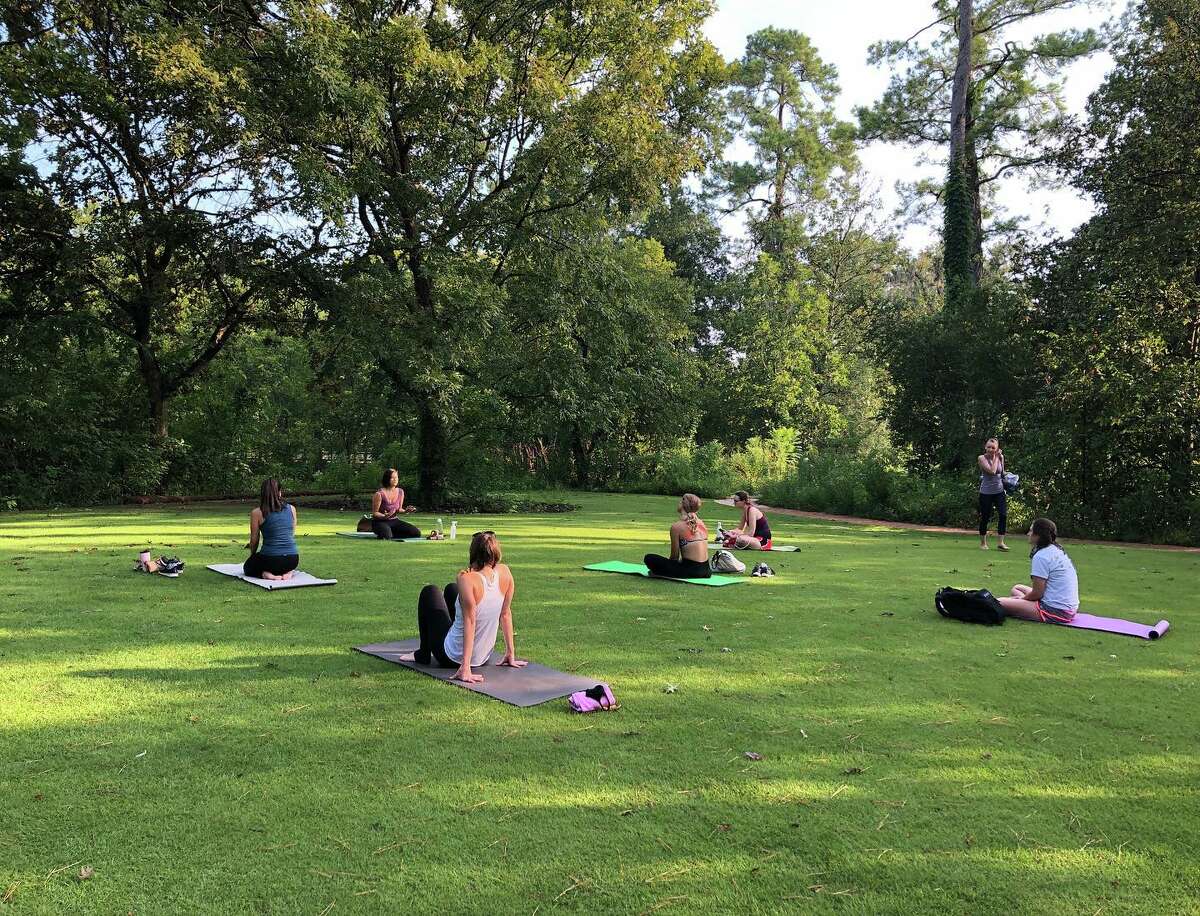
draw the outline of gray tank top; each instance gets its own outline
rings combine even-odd
[[[994,474],[989,474],[985,472],[981,473],[980,478],[980,486],[979,490],[980,494],[989,495],[994,495],[1004,492],[1003,481],[1003,463],[1001,462],[998,472]]]

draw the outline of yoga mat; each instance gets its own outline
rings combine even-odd
[[[385,540],[377,537],[373,532],[356,532],[336,532],[335,534],[340,537],[360,539]],[[394,537],[386,540],[408,543],[444,543],[451,542],[449,538],[445,538],[441,540],[432,540],[424,537],[414,538],[398,538]]]
[[[652,576],[644,564],[619,561],[605,561],[605,562],[587,565],[583,566],[584,570],[611,572],[638,575],[649,578],[660,579],[666,579],[696,585],[718,587],[743,583],[745,580],[716,575],[709,578],[683,578],[660,576]]]
[[[1156,640],[1166,633],[1170,625],[1167,620],[1161,620],[1152,627],[1117,618],[1110,618],[1080,613],[1077,613],[1070,623],[1059,625],[1077,628],[1107,632],[1152,640]]]
[[[797,546],[783,545],[774,545],[767,550],[774,552],[800,552],[801,548]],[[730,547],[726,547],[723,543],[714,541],[709,543],[710,547],[722,549],[728,549],[732,551],[737,550],[737,548]],[[755,551],[747,550],[746,553],[752,553]]]
[[[312,586],[332,585],[337,583],[337,579],[319,579],[305,572],[297,570],[289,579],[281,581],[249,577],[243,574],[243,564],[239,563],[231,564],[217,564],[207,565],[208,569],[226,576],[232,577],[268,590],[274,590]]]
[[[391,662],[476,693],[480,693],[519,707],[530,707],[558,698],[565,697],[578,690],[589,689],[597,684],[598,680],[566,673],[531,662],[524,668],[501,667],[491,663],[471,669],[484,677],[483,683],[469,684],[451,679],[456,669],[420,665],[398,659],[401,653],[414,651],[419,645],[419,638],[400,641],[379,643],[352,647],[357,651]],[[497,660],[503,655],[493,651],[492,659]]]

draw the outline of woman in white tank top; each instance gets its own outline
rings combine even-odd
[[[487,663],[495,646],[498,629],[503,632],[506,650],[498,664],[520,668],[528,663],[516,657],[511,608],[515,585],[510,569],[501,562],[502,552],[493,531],[477,532],[472,538],[469,554],[469,568],[460,572],[456,580],[440,592],[435,585],[426,585],[418,599],[418,623],[421,640],[421,647],[405,659],[422,664],[458,668],[453,678],[469,683],[483,682],[484,677],[471,670]]]

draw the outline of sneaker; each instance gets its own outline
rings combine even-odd
[[[765,563],[761,563],[762,571],[761,575],[765,577],[771,577],[775,576],[774,570]]]

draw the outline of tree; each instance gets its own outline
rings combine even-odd
[[[878,103],[856,109],[861,137],[945,150],[947,180],[942,187],[921,186],[938,197],[944,208],[944,252],[947,305],[952,308],[968,301],[981,281],[983,264],[985,198],[995,182],[1009,173],[1049,167],[1055,152],[1054,141],[1065,125],[1060,85],[1054,79],[1065,65],[1091,53],[1101,44],[1093,30],[1069,30],[1043,35],[1025,43],[1010,39],[1012,27],[1043,14],[1081,5],[1085,0],[935,0],[935,20],[906,40],[880,42],[871,47],[869,62],[890,64],[894,70],[889,86]],[[926,45],[917,40],[932,29],[935,37]]]
[[[356,251],[349,265],[359,308],[378,316],[373,334],[363,339],[418,416],[422,499],[437,502],[447,486],[450,440],[466,375],[489,346],[488,335],[509,306],[504,291],[529,247],[563,245],[554,232],[571,230],[571,213],[622,213],[656,198],[659,189],[698,164],[722,66],[699,32],[704,6],[692,0],[592,0],[567,6],[517,0],[395,3],[382,0],[335,7],[313,1],[296,5],[277,31],[280,82],[263,101],[278,100],[273,119],[307,171],[348,214],[344,242]]]
[[[1033,261],[1035,305],[1030,331],[1038,335],[1038,395],[1029,405],[1026,423],[1037,425],[1040,434],[1034,443],[1054,472],[1046,482],[1046,497],[1064,499],[1076,506],[1079,523],[1117,534],[1185,539],[1200,533],[1200,172],[1200,128],[1194,115],[1200,108],[1200,9],[1196,0],[1150,0],[1130,11],[1114,49],[1115,67],[1088,103],[1088,119],[1060,160],[1076,186],[1094,198],[1098,212],[1070,239],[1038,251]]]
[[[721,162],[715,176],[732,210],[745,210],[757,245],[776,257],[794,246],[795,227],[789,228],[789,220],[801,219],[813,200],[825,196],[827,183],[835,170],[854,168],[854,127],[837,119],[832,108],[838,91],[836,68],[823,62],[807,37],[799,32],[771,27],[749,35],[744,57],[731,68],[731,89],[728,99],[732,127],[752,146],[753,160]]]
[[[17,222],[17,236],[37,241],[43,256],[36,285],[28,272],[8,275],[10,316],[83,317],[100,324],[135,352],[148,418],[160,443],[168,434],[167,402],[195,379],[245,324],[275,311],[287,288],[287,266],[306,257],[312,250],[278,222],[290,197],[287,169],[262,144],[245,106],[246,43],[256,27],[252,16],[265,13],[248,5],[237,10],[155,0],[113,4],[57,0],[8,8],[0,54],[0,84],[8,101],[0,110],[10,175],[20,174],[21,195],[5,196],[3,219]],[[40,167],[15,168],[12,161],[37,158]]]

